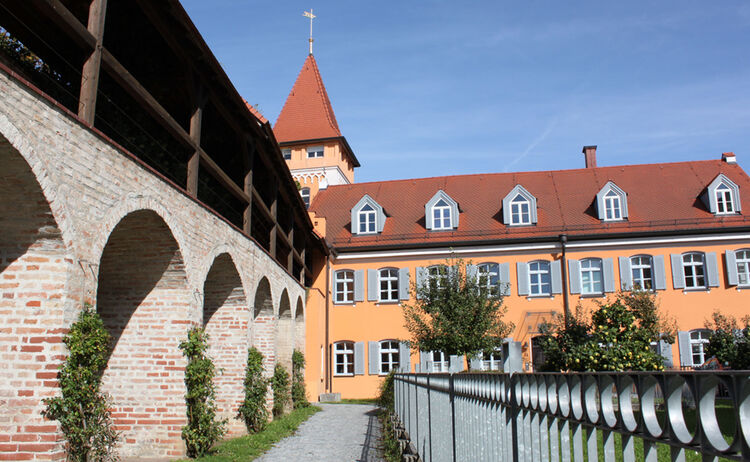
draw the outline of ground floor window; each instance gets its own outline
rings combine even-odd
[[[449,361],[448,356],[443,353],[444,352],[436,351],[432,352],[433,366],[433,372],[449,372]]]
[[[489,354],[483,353],[482,356],[482,370],[487,371],[499,371],[503,369],[502,358],[502,354],[500,350],[496,350]]]
[[[387,340],[380,342],[380,374],[387,374],[391,371],[399,369],[399,343],[396,341]]]
[[[335,370],[335,375],[353,375],[354,371],[354,346],[352,342],[339,342],[334,344]]]
[[[711,331],[704,329],[690,331],[690,341],[693,365],[698,366],[702,365],[706,360],[706,352],[705,350],[708,343]]]

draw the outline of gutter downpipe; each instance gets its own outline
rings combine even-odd
[[[326,379],[325,389],[327,393],[332,393],[331,359],[330,342],[329,334],[330,332],[330,293],[329,289],[330,285],[330,259],[331,257],[330,252],[326,257],[326,269],[325,302],[325,349],[324,347],[325,356],[324,360],[325,366],[325,381]]]
[[[566,251],[567,235],[562,233],[559,237],[562,252],[561,259],[562,292],[563,293],[564,313],[564,323],[567,328],[569,321],[569,302],[567,282],[567,270]]]

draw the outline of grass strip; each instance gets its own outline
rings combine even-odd
[[[299,425],[321,409],[315,405],[297,409],[269,423],[263,431],[225,441],[219,444],[213,449],[211,454],[194,460],[204,462],[220,462],[251,461],[268,451],[273,445],[284,438],[293,434]]]
[[[375,397],[371,399],[341,399],[340,401],[336,401],[326,402],[326,404],[362,404],[378,406],[378,401]]]

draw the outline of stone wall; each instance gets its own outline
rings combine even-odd
[[[255,242],[92,129],[21,82],[0,71],[0,329],[0,359],[6,366],[0,369],[0,460],[64,459],[63,444],[56,424],[41,418],[42,398],[58,393],[55,373],[66,353],[61,340],[85,301],[96,305],[113,337],[113,349],[104,378],[104,389],[113,396],[116,422],[124,437],[119,452],[124,457],[171,457],[185,454],[179,431],[185,421],[184,392],[184,360],[177,346],[191,325],[205,325],[211,337],[211,353],[224,374],[217,379],[219,410],[224,417],[233,416],[241,398],[247,345],[257,344],[265,355],[269,374],[275,361],[290,362],[288,345],[302,344],[292,337],[304,331],[277,325],[283,292],[286,307],[303,305],[305,290]],[[230,426],[235,433],[243,431],[239,421]],[[275,340],[281,335],[284,347],[277,349]]]

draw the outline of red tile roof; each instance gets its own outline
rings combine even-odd
[[[247,100],[243,99],[243,100],[245,104],[249,110],[260,122],[264,124],[268,122],[268,121],[254,106],[250,104]]]
[[[740,187],[741,204],[750,211],[750,178],[738,165],[716,160],[549,171],[465,175],[332,186],[318,193],[310,210],[326,218],[326,240],[336,248],[354,250],[358,248],[422,245],[445,246],[476,241],[492,241],[554,238],[563,233],[570,236],[638,233],[659,231],[665,232],[734,227],[750,227],[750,214],[718,217],[710,213],[699,197],[718,174],[723,173]],[[537,198],[538,222],[535,226],[510,227],[503,224],[502,199],[519,183]],[[458,202],[460,209],[459,227],[454,231],[429,231],[425,229],[424,205],[440,188]],[[353,236],[350,231],[350,209],[367,193],[384,208],[387,218],[383,232],[377,235]],[[629,217],[626,221],[604,223],[598,218],[595,205],[595,195],[610,179],[627,193]]]
[[[342,137],[328,96],[313,55],[308,55],[292,89],[273,128],[276,137],[279,143],[306,140]]]

